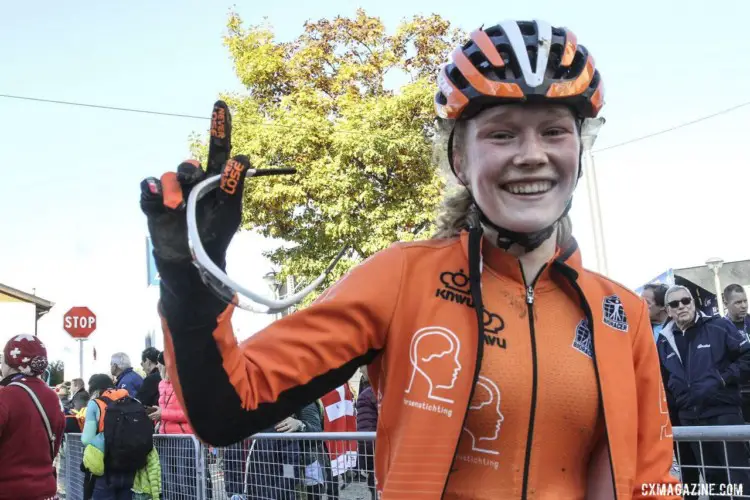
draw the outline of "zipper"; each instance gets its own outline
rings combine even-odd
[[[527,285],[522,263],[519,260],[519,264],[526,289],[526,300],[530,334],[532,357],[532,384],[531,405],[528,431],[524,463],[523,481],[521,498],[526,500],[528,492],[529,473],[535,418],[537,395],[538,373],[538,364],[535,334],[534,315],[534,287],[538,279],[546,267],[546,264],[541,267],[539,271],[530,284]]]
[[[567,277],[569,282],[579,296],[584,313],[588,322],[591,333],[592,349],[592,359],[594,364],[598,393],[598,399],[602,414],[605,432],[605,436],[608,444],[608,456],[614,496],[614,500],[617,500],[617,492],[611,446],[609,444],[609,435],[606,414],[604,407],[603,394],[599,372],[598,363],[596,355],[593,314],[583,292],[575,278],[571,277],[566,271],[562,274]],[[563,262],[558,263],[566,270],[574,271]]]

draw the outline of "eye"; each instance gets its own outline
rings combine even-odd
[[[552,127],[544,131],[544,135],[547,136],[554,137],[564,135],[568,133],[568,130],[560,127]]]
[[[515,136],[512,132],[506,131],[494,131],[489,134],[490,139],[505,140],[510,140],[514,138]]]

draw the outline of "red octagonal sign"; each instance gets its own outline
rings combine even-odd
[[[87,339],[96,328],[96,315],[87,307],[73,307],[63,316],[63,329],[74,338],[79,339]]]

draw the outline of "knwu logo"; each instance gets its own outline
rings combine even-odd
[[[469,282],[469,276],[464,273],[462,269],[455,273],[447,271],[440,274],[440,279],[442,287],[437,289],[435,296],[444,300],[473,307],[473,302],[471,299],[471,290]]]
[[[468,275],[464,273],[463,268],[456,272],[447,271],[440,274],[440,281],[442,286],[436,290],[435,296],[444,300],[467,306],[473,308],[474,304],[471,298],[471,288]],[[505,328],[504,320],[497,314],[490,312],[485,309],[483,313],[484,340],[486,345],[493,346],[505,349],[507,345],[506,339],[499,337],[499,333]]]
[[[505,349],[507,346],[506,339],[499,336],[499,332],[503,330],[505,326],[502,318],[498,315],[490,312],[485,309],[483,312],[484,334],[485,345],[494,346]],[[488,333],[492,335],[487,335]]]

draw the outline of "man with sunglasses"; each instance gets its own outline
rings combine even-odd
[[[688,289],[683,286],[676,285],[669,288],[665,296],[665,301],[671,321],[661,331],[657,345],[666,380],[666,389],[671,393],[681,425],[697,426],[728,425],[744,425],[740,387],[750,376],[750,341],[735,328],[731,321],[718,316],[709,316],[696,310],[695,302]],[[726,454],[731,472],[731,482],[727,475],[723,442],[703,442],[701,451],[699,443],[693,443],[693,449],[697,457],[702,452],[705,466],[720,466],[705,470],[706,482],[720,484],[743,484],[743,492],[750,492],[750,474],[747,469],[735,468],[750,466],[746,444],[739,442],[726,442]]]

